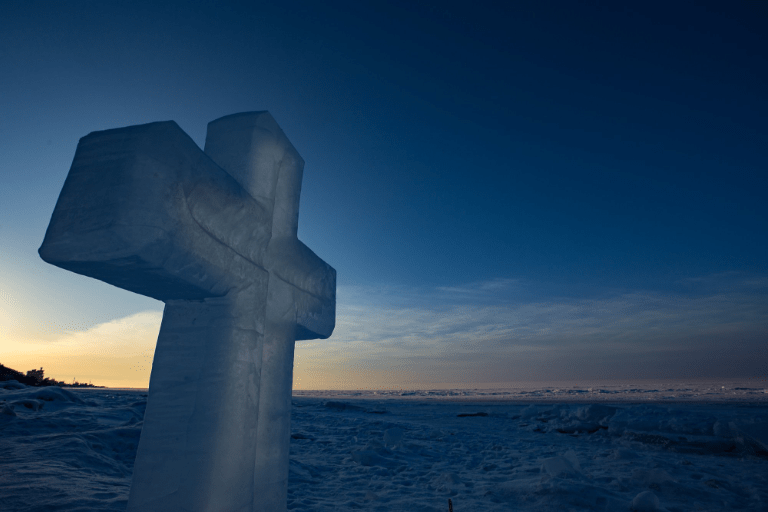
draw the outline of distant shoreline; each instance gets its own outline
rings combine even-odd
[[[292,397],[296,399],[307,398],[334,400],[386,401],[391,400],[433,402],[470,402],[490,404],[515,403],[576,403],[631,404],[674,404],[678,403],[697,404],[741,404],[768,405],[768,384],[750,379],[709,380],[682,379],[675,381],[669,379],[662,381],[618,381],[577,385],[562,382],[557,385],[536,385],[532,383],[513,387],[415,390],[409,389],[387,390],[293,390]],[[84,389],[100,389],[104,391],[148,393],[148,388],[79,388]]]

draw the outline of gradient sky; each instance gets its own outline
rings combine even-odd
[[[474,387],[526,381],[700,378],[742,378],[768,381],[768,31],[768,5],[763,2],[514,2],[502,9],[485,2],[403,2],[113,2],[72,0],[65,2],[6,2],[0,21],[0,363],[22,370],[43,366],[50,377],[116,386],[146,387],[163,304],[45,264],[36,254],[80,138],[92,131],[173,119],[202,147],[208,121],[239,111],[269,110],[306,162],[300,212],[299,237],[338,271],[337,328],[331,339],[297,343],[294,387],[302,389]]]

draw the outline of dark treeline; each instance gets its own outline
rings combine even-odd
[[[48,386],[71,387],[104,387],[102,386],[97,386],[87,383],[80,383],[76,381],[72,383],[66,383],[49,378],[44,377],[44,372],[42,368],[38,370],[31,370],[24,374],[23,373],[0,364],[0,381],[15,380],[23,384],[31,386]]]

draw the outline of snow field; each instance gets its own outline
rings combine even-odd
[[[764,401],[648,403],[473,401],[428,400],[393,396],[382,399],[339,398],[338,393],[306,393],[293,399],[288,509],[294,511],[447,511],[450,497],[454,511],[669,511],[766,510],[768,506],[768,409]],[[3,511],[121,511],[125,509],[147,393],[102,389],[31,388],[10,382],[0,383],[0,501]]]

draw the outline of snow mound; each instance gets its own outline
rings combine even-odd
[[[32,411],[37,411],[43,408],[44,402],[39,400],[31,399],[19,399],[14,401],[10,403],[14,409],[18,406],[23,407]]]
[[[388,429],[384,431],[384,442],[386,446],[393,447],[402,444],[403,438],[403,429],[395,427]]]
[[[581,467],[574,451],[569,449],[564,455],[546,459],[542,461],[541,472],[547,474],[552,477],[559,478],[570,478],[578,475],[581,471]]]
[[[0,402],[7,402],[8,406],[17,412],[21,411],[30,412],[40,411],[44,408],[47,410],[56,410],[73,405],[94,405],[87,403],[74,393],[56,386],[38,387],[27,386],[13,381],[6,381],[1,383],[0,390]]]
[[[31,393],[31,397],[48,402],[58,401],[59,402],[65,402],[79,404],[84,404],[85,402],[73,393],[67,390],[53,386],[49,386],[37,390]]]
[[[15,380],[8,380],[6,381],[0,381],[0,388],[8,390],[18,390],[27,388],[27,385],[22,384]]]
[[[618,408],[600,404],[592,404],[578,408],[575,412],[575,417],[582,421],[603,425],[608,422],[611,417],[613,417],[618,410]]]
[[[658,497],[652,491],[645,491],[638,494],[632,501],[631,510],[634,512],[652,512],[660,510],[660,505]]]
[[[466,485],[455,472],[446,472],[438,475],[431,480],[431,486],[438,491],[448,492],[452,495],[456,493],[461,489],[466,487]]]

